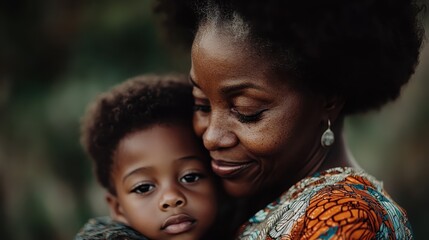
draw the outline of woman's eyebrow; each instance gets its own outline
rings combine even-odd
[[[245,82],[247,83],[242,83],[234,85],[222,87],[221,92],[226,95],[229,94],[241,91],[241,90],[249,88],[259,89],[263,89],[261,87],[250,82]],[[201,89],[201,87],[194,81],[190,75],[189,76],[188,78],[190,82],[194,87]]]
[[[262,88],[261,87],[250,82],[243,82],[245,83],[241,83],[228,86],[223,86],[220,91],[224,94],[227,95],[232,94],[238,92],[239,92],[244,89],[250,89],[248,88],[257,89],[261,90]]]

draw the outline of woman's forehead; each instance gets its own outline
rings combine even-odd
[[[245,40],[237,40],[230,34],[217,29],[210,29],[208,30],[204,30],[198,34],[194,41],[191,54],[192,54],[192,63],[195,67],[199,67],[198,65],[202,64],[206,67],[211,65],[216,61],[216,67],[228,71],[232,68],[237,69],[252,65],[266,65],[266,61],[263,61],[262,57],[256,54],[249,42]]]
[[[202,38],[207,39],[218,39],[221,41],[227,41],[230,45],[235,44],[233,45],[238,45],[245,46],[251,50],[253,50],[248,47],[250,47],[249,34],[249,30],[243,30],[244,27],[236,27],[222,24],[220,25],[213,23],[208,22],[204,24],[199,27],[194,39],[194,44],[200,42]]]

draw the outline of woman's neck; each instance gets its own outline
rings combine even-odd
[[[354,159],[345,141],[343,133],[343,118],[342,120],[337,121],[335,126],[333,127],[333,131],[335,135],[335,142],[332,147],[328,149],[326,156],[324,160],[320,166],[316,171],[317,172],[325,171],[326,170],[337,167],[350,167],[360,169],[360,167]]]

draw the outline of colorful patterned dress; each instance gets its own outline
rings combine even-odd
[[[238,239],[246,239],[250,240],[263,239],[267,240],[272,239],[284,240],[289,239],[406,239],[413,239],[411,227],[404,210],[399,207],[388,195],[383,189],[382,184],[364,172],[348,168],[334,168],[301,180],[282,195],[277,200],[258,212],[246,223],[242,227],[238,235]]]

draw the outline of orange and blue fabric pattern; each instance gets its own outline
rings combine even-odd
[[[273,239],[329,239],[333,240],[346,239],[413,239],[412,230],[404,210],[395,203],[383,189],[382,184],[364,172],[355,170],[351,168],[335,168],[302,180],[292,187],[276,201],[257,213],[246,223],[242,227],[238,238],[251,240],[262,239],[268,240]]]

